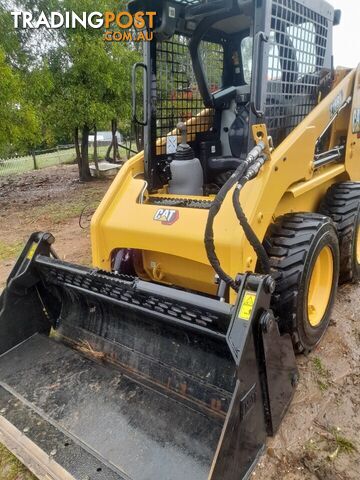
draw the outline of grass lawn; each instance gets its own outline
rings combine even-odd
[[[36,480],[36,478],[3,446],[0,443],[0,480]]]

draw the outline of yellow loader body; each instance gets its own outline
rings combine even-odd
[[[352,71],[340,70],[336,73],[341,79],[331,92],[271,154],[271,161],[267,162],[259,176],[246,186],[242,194],[243,208],[258,238],[263,239],[269,226],[279,215],[290,212],[315,212],[331,184],[343,181],[360,179],[360,138],[353,132],[353,112],[360,107],[360,68]],[[143,153],[139,153],[122,168],[93,217],[91,228],[92,238],[93,263],[96,267],[111,271],[111,253],[120,248],[132,248],[142,251],[143,271],[137,273],[146,278],[158,282],[177,285],[184,288],[211,294],[216,292],[215,274],[209,264],[204,246],[204,234],[208,211],[178,207],[179,218],[173,225],[165,225],[155,219],[159,206],[147,204],[147,198],[142,198],[142,193],[146,187],[143,178]],[[217,253],[225,270],[234,277],[240,272],[255,271],[257,259],[236,218],[229,194],[214,225]],[[315,172],[313,163],[315,142],[331,119],[331,107],[340,95],[342,99],[352,96],[352,107],[341,113],[332,126],[332,137],[337,138],[340,132],[349,133],[347,143],[347,155],[344,163],[325,166]],[[214,197],[191,197],[192,199],[211,202]],[[162,196],[171,199],[171,195],[161,192]]]
[[[315,350],[329,326],[339,282],[360,280],[360,69],[334,69],[332,59],[332,27],[339,24],[341,14],[324,0],[172,0],[165,2],[130,0],[128,9],[133,13],[158,8],[153,42],[144,45],[144,61],[133,66],[133,120],[135,129],[143,128],[144,150],[124,164],[93,217],[91,225],[93,267],[70,264],[57,257],[51,233],[33,233],[15,265],[0,300],[0,439],[41,478],[119,480],[248,480],[266,447],[266,437],[275,435],[292,400],[299,378],[295,355]],[[136,88],[140,70],[144,80],[143,89]]]

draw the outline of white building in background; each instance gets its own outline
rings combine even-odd
[[[98,146],[108,146],[112,141],[112,132],[110,131],[101,131],[97,132],[97,140]],[[117,132],[117,137],[118,143],[119,145],[123,143],[123,138],[120,132]],[[89,136],[89,142],[92,146],[93,144],[95,139],[95,135],[93,134]]]

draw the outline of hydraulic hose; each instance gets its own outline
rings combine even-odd
[[[216,254],[214,238],[214,222],[228,193],[236,184],[240,182],[247,173],[249,171],[250,178],[253,173],[251,167],[259,158],[265,148],[265,144],[261,141],[249,153],[245,161],[240,164],[238,168],[220,190],[215,198],[209,211],[204,240],[208,260],[220,279],[236,291],[238,288],[236,281],[222,269],[219,259]],[[245,215],[244,215],[246,221],[245,223],[242,216],[241,219],[240,223],[246,225],[247,221]],[[252,228],[247,224],[250,229]],[[259,172],[261,166],[258,169]],[[253,231],[251,232],[255,235]]]
[[[233,193],[233,205],[238,219],[247,239],[257,255],[260,264],[261,270],[263,274],[270,274],[271,268],[269,258],[264,247],[256,235],[249,223],[241,206],[240,199],[240,195],[241,191],[247,182],[256,177],[265,161],[265,157],[260,157],[256,163],[248,169],[244,176],[239,180],[238,184]]]
[[[210,208],[205,233],[204,241],[208,259],[211,265],[219,277],[223,281],[232,288],[236,290],[237,286],[235,280],[224,271],[221,267],[220,262],[216,254],[214,238],[214,232],[213,228],[215,219],[220,210],[223,203],[228,193],[239,181],[245,173],[248,166],[246,162],[243,162],[219,191]]]

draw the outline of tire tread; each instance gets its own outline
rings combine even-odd
[[[340,271],[339,282],[343,283],[358,280],[358,275],[355,271],[353,259],[353,242],[355,233],[356,219],[359,213],[360,203],[360,182],[345,182],[333,185],[328,191],[320,207],[320,211],[331,218],[335,223],[338,232],[340,248]]]
[[[267,237],[264,245],[269,256],[273,274],[276,281],[276,289],[272,307],[276,316],[279,318],[279,326],[282,333],[289,333],[292,337],[294,348],[297,353],[302,353],[305,349],[300,341],[296,323],[296,310],[299,291],[300,280],[304,270],[304,263],[313,240],[322,225],[331,221],[328,217],[322,214],[314,213],[297,213],[293,214],[287,214],[277,220],[269,229]]]

